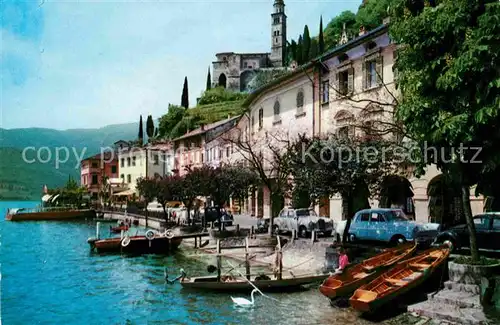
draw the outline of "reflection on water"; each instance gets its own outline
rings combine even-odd
[[[41,324],[285,324],[364,324],[369,323],[359,319],[349,309],[333,309],[322,295],[316,290],[282,294],[268,294],[280,301],[276,302],[256,294],[254,308],[234,307],[229,294],[205,293],[183,290],[180,284],[167,285],[164,278],[165,267],[171,279],[178,275],[181,267],[191,274],[206,274],[206,265],[186,257],[179,253],[173,256],[139,256],[133,257],[90,253],[86,238],[95,236],[95,222],[6,222],[2,220],[0,226],[2,233],[1,258],[2,264],[2,320],[8,325]],[[236,298],[246,294],[235,293]],[[1,216],[6,213],[0,208]]]

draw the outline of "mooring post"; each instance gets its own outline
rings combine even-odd
[[[197,237],[194,237],[194,248],[197,248],[197,241],[198,243]]]
[[[96,238],[99,239],[100,233],[100,222],[97,222],[96,225]]]
[[[220,282],[221,280],[221,266],[222,268],[221,257],[222,259],[221,252],[220,241],[218,238],[217,243],[217,282]]]
[[[121,239],[125,238],[124,237],[124,231],[122,228],[121,233]]]
[[[311,234],[311,243],[314,243],[316,240],[316,232],[314,229]]]
[[[292,231],[292,243],[297,237],[297,231],[298,230],[294,229]]]
[[[254,238],[254,226],[252,225],[250,229],[250,238]]]
[[[239,224],[236,224],[236,234],[239,235],[240,233],[240,228]]]

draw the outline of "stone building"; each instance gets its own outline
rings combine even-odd
[[[249,83],[260,69],[271,68],[282,68],[284,65],[286,42],[286,22],[285,5],[283,0],[275,0],[273,7],[275,7],[271,15],[271,53],[244,53],[226,52],[216,53],[217,60],[212,63],[213,72],[212,75],[212,87],[221,86],[233,91],[242,92],[246,90]]]

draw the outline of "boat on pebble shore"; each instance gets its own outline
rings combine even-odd
[[[383,252],[365,260],[361,263],[350,266],[341,274],[335,274],[330,276],[320,285],[319,290],[322,294],[332,300],[343,297],[349,296],[359,287],[371,281],[392,266],[408,258],[416,251],[417,247],[415,243],[409,243],[384,250]]]
[[[442,245],[444,246],[432,248],[412,258],[399,263],[369,283],[364,285],[357,289],[349,300],[351,307],[361,312],[374,312],[382,306],[392,301],[398,297],[419,286],[423,283],[441,266],[445,263],[450,253],[450,248],[446,245]]]

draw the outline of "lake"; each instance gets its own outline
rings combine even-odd
[[[184,256],[182,249],[173,256],[151,256],[129,257],[117,255],[100,255],[90,252],[87,238],[95,236],[95,221],[63,222],[5,222],[6,208],[37,206],[37,202],[0,202],[1,262],[1,319],[6,325],[45,324],[285,324],[370,324],[348,309],[332,308],[327,300],[315,289],[297,293],[271,294],[279,303],[256,294],[254,308],[234,307],[229,294],[205,293],[183,290],[178,283],[171,285],[166,283],[164,275],[167,268],[170,279],[176,277],[182,267],[191,275],[206,275],[206,265]],[[107,226],[103,226],[101,236],[107,236]],[[233,295],[250,299],[249,295],[239,293]]]

